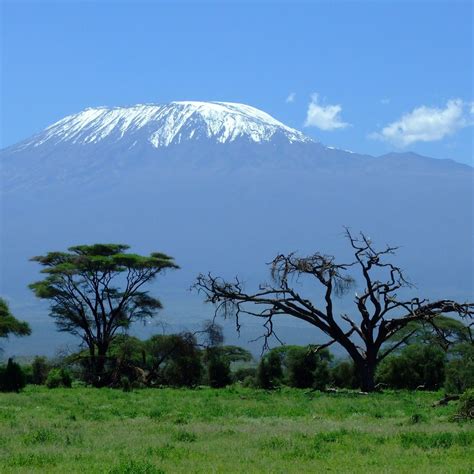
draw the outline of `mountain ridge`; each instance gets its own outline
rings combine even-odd
[[[271,141],[276,135],[290,142],[311,143],[315,141],[301,132],[284,124],[265,112],[245,104],[225,102],[175,101],[167,104],[138,104],[126,107],[89,107],[77,113],[66,116],[32,137],[8,148],[12,151],[18,151],[51,143],[95,144],[107,140],[116,142],[125,138],[131,141],[146,141],[154,148],[164,147],[187,140],[207,138],[213,139],[219,143],[227,143],[242,139],[257,143]]]
[[[269,144],[274,142],[279,148],[294,144],[303,145],[304,156],[310,148],[309,154],[334,158],[352,158],[354,162],[361,157],[381,162],[390,160],[402,167],[409,158],[414,162],[433,160],[436,168],[451,166],[473,169],[472,165],[459,162],[450,158],[441,159],[429,157],[412,152],[390,152],[377,156],[346,150],[333,146],[327,146],[296,129],[288,126],[265,112],[252,106],[240,103],[217,101],[186,101],[171,101],[164,104],[150,103],[121,106],[106,106],[88,107],[77,113],[67,115],[34,135],[0,150],[0,158],[35,149],[44,149],[43,155],[54,155],[56,146],[96,145],[106,149],[119,146],[124,149],[126,154],[136,148],[138,153],[149,152],[148,147],[157,150],[190,142],[197,142],[210,139],[220,145],[232,143]]]

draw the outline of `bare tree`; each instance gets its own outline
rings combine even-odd
[[[245,314],[264,319],[264,348],[268,347],[268,339],[272,336],[277,337],[274,330],[274,319],[278,316],[289,316],[305,321],[319,329],[330,338],[326,344],[316,346],[316,350],[338,343],[345,349],[354,362],[359,375],[362,391],[373,391],[375,387],[375,371],[378,363],[388,355],[408,341],[413,333],[409,332],[402,338],[393,344],[386,344],[399,331],[414,321],[426,321],[436,325],[436,318],[442,314],[455,313],[462,317],[472,318],[474,313],[474,303],[460,303],[450,300],[430,301],[416,297],[409,299],[398,298],[397,291],[404,287],[412,287],[399,267],[387,261],[398,248],[387,246],[383,251],[376,250],[371,241],[362,233],[357,238],[346,228],[346,235],[356,257],[351,263],[337,263],[335,257],[318,253],[302,258],[293,254],[277,256],[271,263],[271,282],[260,285],[258,291],[249,293],[244,290],[244,284],[237,278],[232,283],[215,276],[199,274],[194,288],[206,295],[206,301],[215,304],[215,315],[235,316],[236,328],[240,330],[240,315]],[[365,288],[361,294],[355,294],[356,318],[348,314],[335,315],[334,302],[356,284],[352,274],[357,269],[361,273]],[[313,278],[323,291],[320,301],[314,302],[301,295],[291,284],[292,278]]]

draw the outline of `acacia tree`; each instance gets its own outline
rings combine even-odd
[[[166,270],[179,268],[170,257],[162,253],[152,253],[149,257],[126,252],[130,247],[122,244],[95,244],[70,247],[67,252],[50,252],[43,256],[37,256],[30,259],[39,263],[44,267],[41,272],[47,275],[44,279],[30,285],[37,297],[51,300],[50,314],[54,319],[59,330],[79,336],[88,348],[92,384],[101,385],[105,384],[104,370],[107,351],[117,334],[128,329],[133,322],[153,317],[162,306],[159,300],[151,296],[142,287],[154,280],[156,276]]]
[[[328,342],[314,348],[319,350],[335,343],[340,344],[354,361],[359,377],[361,389],[372,392],[375,388],[374,378],[377,365],[389,354],[408,341],[412,335],[411,330],[395,343],[387,344],[401,330],[414,321],[425,321],[436,325],[436,318],[445,313],[455,313],[463,317],[472,318],[474,311],[474,303],[460,303],[450,300],[429,301],[418,297],[406,299],[397,296],[397,291],[404,287],[412,286],[405,278],[401,269],[388,260],[398,248],[388,246],[383,250],[376,250],[371,241],[362,233],[357,238],[346,228],[346,235],[354,253],[354,261],[347,263],[337,263],[335,257],[318,253],[302,258],[293,254],[277,256],[271,263],[271,283],[262,283],[256,292],[246,292],[243,283],[237,278],[232,283],[210,274],[198,276],[195,288],[205,294],[206,301],[216,305],[215,314],[235,317],[236,327],[240,331],[240,315],[245,314],[264,319],[264,348],[268,347],[268,340],[272,335],[278,338],[274,330],[274,318],[280,316],[289,316],[305,321],[319,329],[330,338]],[[335,297],[341,296],[356,284],[352,274],[356,268],[360,272],[365,288],[360,295],[355,294],[356,317],[348,314],[337,315],[334,307]],[[300,294],[291,284],[292,278],[298,278],[309,277],[322,287],[322,296],[319,301],[313,301]]]
[[[404,341],[409,344],[436,345],[445,352],[449,352],[461,344],[474,345],[474,327],[472,321],[467,325],[458,319],[441,315],[432,320],[411,322],[392,337],[392,344],[396,343],[410,334],[410,336]]]
[[[0,298],[0,337],[5,338],[9,337],[9,335],[22,336],[26,336],[30,334],[31,330],[28,323],[20,321],[13,316],[6,301],[2,298]]]

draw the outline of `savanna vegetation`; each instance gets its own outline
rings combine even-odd
[[[145,286],[167,270],[179,269],[171,256],[156,252],[146,256],[130,253],[127,245],[103,244],[71,247],[67,252],[53,252],[31,259],[41,265],[44,278],[30,286],[37,297],[51,301],[50,312],[59,330],[77,336],[83,343],[76,349],[49,359],[42,356],[20,360],[5,357],[0,373],[0,472],[93,472],[116,473],[210,472],[413,472],[471,472],[474,468],[474,339],[472,318],[474,303],[399,297],[398,292],[411,287],[399,267],[386,260],[396,252],[392,246],[380,251],[363,235],[356,239],[348,230],[347,236],[356,259],[348,263],[337,263],[334,257],[318,253],[302,259],[293,254],[277,256],[271,265],[272,283],[263,285],[255,292],[247,292],[241,281],[228,282],[211,275],[199,275],[195,286],[215,308],[215,315],[198,330],[171,334],[154,334],[143,340],[128,334],[133,323],[154,317],[161,306],[159,299],[150,295]],[[264,352],[258,358],[242,347],[226,345],[217,317],[233,318],[239,330],[242,314],[264,319]],[[272,335],[279,342],[274,326],[276,317],[294,317],[318,328],[330,338],[326,344],[302,346],[278,344],[271,349],[268,344]],[[0,337],[22,337],[31,333],[29,326],[14,317],[5,301],[0,299]],[[347,314],[336,315],[337,299],[355,286],[354,270],[359,269],[365,289],[353,299],[359,319]],[[308,277],[322,288],[320,300],[304,298],[292,285],[293,279]],[[331,345],[338,344],[347,351],[346,357],[335,357]]]
[[[387,391],[362,396],[350,390],[336,393],[311,392],[303,389],[259,390],[237,386],[220,389],[202,388],[193,390],[172,388],[135,390],[128,392],[106,388],[60,388],[51,390],[31,385],[19,394],[2,394],[0,409],[1,442],[0,449],[0,472],[5,473],[40,472],[56,473],[73,472],[104,473],[232,472],[424,472],[471,472],[473,467],[474,434],[470,422],[454,421],[459,407],[453,404],[431,407],[442,395],[438,392]]]

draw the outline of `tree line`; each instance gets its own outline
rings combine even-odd
[[[196,333],[158,334],[144,340],[125,334],[119,335],[112,343],[104,364],[103,377],[109,387],[120,388],[127,391],[135,388],[156,387],[189,387],[206,386],[221,388],[233,384],[269,390],[277,389],[284,386],[314,390],[357,389],[360,385],[356,368],[350,359],[335,358],[327,348],[316,352],[313,346],[282,345],[267,351],[257,362],[251,353],[241,347],[224,344],[221,327],[213,324]],[[437,390],[444,387],[447,393],[456,394],[474,387],[474,347],[467,340],[467,326],[450,318],[444,318],[440,325],[450,332],[450,344],[447,348],[437,334],[420,325],[413,342],[396,351],[379,366],[376,375],[376,384],[381,388]],[[71,387],[73,382],[90,384],[92,375],[87,350],[48,359],[36,356],[32,362],[21,366],[10,359],[7,365],[0,368],[0,391],[19,391],[27,384],[45,385],[50,388]],[[214,335],[209,337],[210,329]]]
[[[419,297],[405,298],[397,296],[400,290],[413,288],[402,271],[391,259],[397,249],[389,246],[379,251],[363,233],[356,237],[346,228],[346,236],[355,257],[351,262],[337,262],[335,257],[317,252],[307,257],[299,257],[294,254],[276,256],[270,265],[270,283],[263,283],[257,290],[247,291],[242,280],[228,281],[210,274],[198,276],[194,288],[205,296],[205,300],[215,306],[215,317],[233,318],[239,331],[243,314],[264,320],[264,350],[272,336],[281,343],[275,331],[274,320],[288,317],[302,320],[318,329],[328,337],[327,343],[307,347],[304,351],[284,347],[271,351],[262,359],[255,375],[258,385],[271,387],[285,381],[308,377],[313,387],[328,385],[328,366],[331,358],[327,348],[336,343],[344,348],[349,358],[354,384],[367,393],[377,389],[381,372],[388,381],[392,372],[393,378],[419,356],[414,349],[403,348],[419,338],[437,338],[441,352],[456,346],[463,361],[473,344],[473,325],[474,303],[462,303],[447,299],[432,301]],[[95,386],[113,386],[128,368],[132,369],[127,358],[114,355],[120,341],[133,341],[124,335],[133,323],[152,318],[163,305],[144,288],[161,274],[179,268],[172,257],[158,252],[146,256],[130,253],[127,244],[96,244],[71,247],[67,252],[52,252],[31,259],[41,265],[44,279],[29,285],[37,297],[50,301],[50,313],[59,331],[68,332],[80,338],[84,349],[77,357],[87,376],[87,382]],[[144,384],[160,384],[166,380],[165,372],[193,373],[192,363],[198,359],[207,363],[207,373],[214,371],[228,374],[229,354],[224,357],[217,324],[212,323],[204,331],[210,341],[203,352],[197,345],[196,334],[184,333],[179,335],[155,336],[143,346],[141,363],[133,365],[135,372],[140,374]],[[0,300],[0,336],[30,334],[28,325],[13,318],[5,302]],[[355,291],[353,314],[337,314],[335,301],[356,286],[356,273],[365,286],[359,294]],[[320,298],[309,298],[300,292],[294,282],[306,278],[323,290]],[[278,359],[286,368],[286,375],[271,375]],[[452,350],[443,359],[460,360]],[[180,360],[183,365],[177,370],[175,356],[183,354]],[[447,318],[447,313],[454,313],[459,319]],[[394,370],[395,359],[402,367]],[[292,370],[298,360],[300,369]],[[203,380],[200,374],[193,383]],[[401,351],[406,359],[400,363]]]

